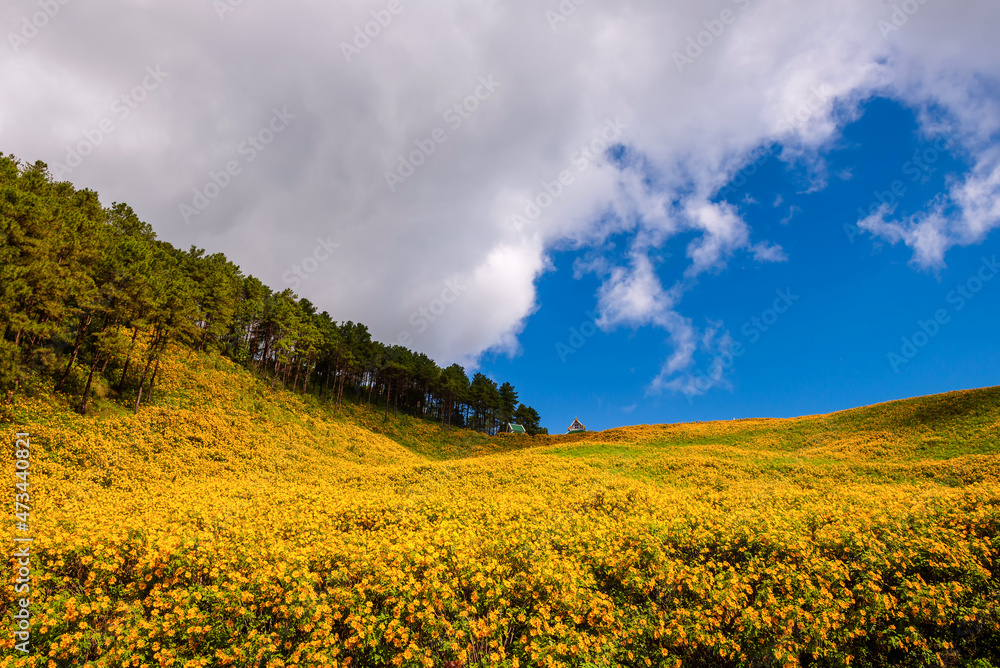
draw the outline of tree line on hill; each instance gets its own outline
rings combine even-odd
[[[50,381],[55,390],[74,396],[77,410],[85,414],[98,379],[136,410],[152,397],[164,352],[173,344],[199,351],[215,350],[262,375],[272,389],[278,386],[315,397],[339,408],[345,399],[423,418],[494,434],[509,422],[521,423],[529,433],[544,433],[536,410],[518,402],[518,393],[510,383],[499,384],[478,372],[470,380],[460,364],[442,368],[424,354],[373,340],[365,324],[339,322],[290,290],[274,291],[253,276],[245,275],[221,253],[209,255],[202,249],[179,250],[163,240],[124,203],[102,208],[96,192],[53,180],[45,163],[24,164],[0,153],[0,329],[0,396],[13,397],[28,373]]]

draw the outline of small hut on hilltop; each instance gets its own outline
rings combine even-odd
[[[568,433],[573,433],[586,431],[586,426],[581,423],[575,415],[574,421],[567,429]]]

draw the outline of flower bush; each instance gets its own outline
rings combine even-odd
[[[275,393],[226,361],[208,355],[168,359],[157,408],[83,418],[63,409],[58,397],[19,398],[4,433],[32,432],[32,532],[31,653],[15,652],[12,628],[0,635],[0,666],[191,666],[956,666],[997,660],[1000,652],[1000,530],[1000,459],[995,449],[1000,400],[995,390],[936,399],[975,406],[964,414],[944,409],[944,425],[920,418],[934,403],[896,404],[814,418],[632,427],[596,433],[476,445],[478,455],[434,461],[360,425],[361,417],[329,414],[291,394]],[[0,605],[13,609],[12,567],[0,572]],[[429,440],[439,427],[419,425]]]

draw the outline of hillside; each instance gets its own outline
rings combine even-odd
[[[71,410],[72,398],[32,387],[4,410],[5,439],[23,431],[31,433],[31,654],[15,652],[13,629],[0,636],[1,666],[487,666],[976,666],[1000,665],[1000,544],[1000,388],[955,392],[819,416],[633,427],[567,436],[493,437],[347,404],[340,414],[310,396],[275,389],[224,357],[177,348],[165,355],[154,404],[135,413],[100,397],[86,417]],[[13,569],[0,575],[0,603],[15,610]]]
[[[23,384],[40,383],[63,393],[81,415],[92,409],[91,401],[112,387],[124,406],[126,396],[135,411],[157,390],[166,353],[218,351],[241,366],[270,378],[270,384],[338,405],[346,399],[384,406],[387,411],[468,427],[492,435],[514,420],[532,434],[545,433],[538,414],[510,382],[498,382],[478,372],[470,379],[460,364],[442,368],[426,355],[406,348],[400,339],[390,344],[375,341],[363,322],[340,321],[288,288],[272,289],[218,253],[209,255],[194,245],[186,252],[165,241],[124,202],[102,207],[98,193],[55,180],[43,161],[29,165],[0,152],[0,346],[0,399],[9,400],[21,392]]]

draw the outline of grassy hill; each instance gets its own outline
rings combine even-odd
[[[12,628],[0,635],[1,666],[915,666],[1000,666],[1000,445],[1000,388],[957,392],[802,418],[643,426],[564,436],[490,437],[348,405],[340,415],[308,398],[269,389],[245,370],[218,356],[176,353],[165,360],[155,405],[134,415],[106,398],[86,418],[71,412],[63,398],[37,392],[7,408],[1,426],[9,444],[17,431],[31,433],[31,653],[17,652]],[[0,573],[0,604],[14,611],[14,565]]]

